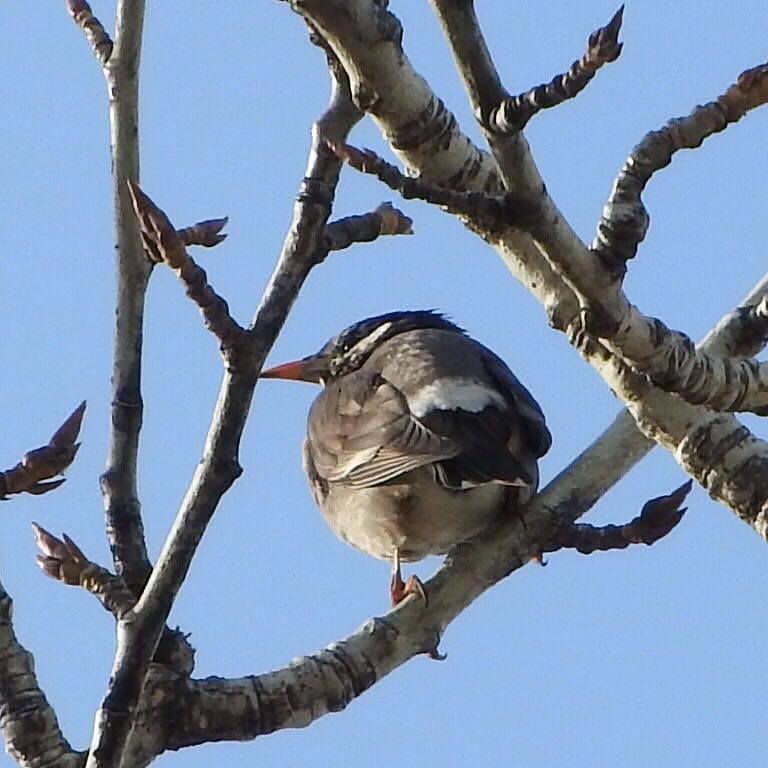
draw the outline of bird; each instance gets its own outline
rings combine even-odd
[[[392,564],[389,591],[393,606],[412,593],[428,599],[422,583],[415,575],[403,582],[400,564],[442,554],[482,532],[511,509],[521,507],[535,494],[539,482],[538,461],[549,449],[552,439],[541,407],[501,358],[435,310],[392,311],[356,322],[329,340],[316,354],[264,370],[259,378],[295,380],[320,384],[323,388],[310,407],[303,449],[303,463],[315,501],[334,534],[354,548]]]

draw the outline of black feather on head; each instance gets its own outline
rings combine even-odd
[[[327,342],[317,355],[331,360],[331,375],[336,376],[359,367],[376,347],[388,339],[407,331],[422,329],[440,329],[465,335],[465,330],[451,322],[442,314],[434,310],[393,311],[391,312],[361,320],[345,329]]]

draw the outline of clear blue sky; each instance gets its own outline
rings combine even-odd
[[[556,553],[545,570],[530,565],[485,595],[450,627],[443,641],[444,664],[415,659],[350,706],[304,730],[280,733],[243,745],[216,745],[161,757],[162,766],[208,766],[216,761],[276,766],[496,764],[542,768],[762,766],[768,759],[767,568],[768,549],[750,530],[696,487],[682,526],[654,547],[592,556]],[[98,484],[107,442],[113,286],[111,201],[106,96],[101,71],[59,0],[1,7],[0,160],[3,187],[0,279],[4,324],[0,466],[10,467],[24,450],[39,445],[82,398],[89,399],[81,450],[62,490],[43,498],[23,497],[3,506],[0,575],[14,599],[17,635],[36,656],[38,676],[72,744],[83,748],[112,663],[113,622],[87,594],[47,580],[36,568],[30,520],[72,536],[91,558],[109,564]],[[307,42],[304,26],[284,3],[149,2],[142,71],[142,185],[179,225],[228,213],[228,241],[199,259],[241,323],[249,320],[279,250],[305,163],[310,123],[324,107],[328,86],[322,55]],[[306,488],[299,460],[306,412],[315,391],[308,385],[268,382],[259,387],[242,448],[244,475],[220,507],[172,615],[198,648],[196,675],[236,676],[267,671],[343,636],[387,607],[387,566],[348,549],[327,530]],[[383,240],[335,255],[313,273],[271,357],[276,363],[311,352],[343,326],[366,315],[397,308],[439,307],[505,358],[542,403],[555,438],[542,469],[546,482],[607,426],[620,406],[604,384],[547,324],[542,309],[512,280],[494,253],[445,215],[414,202],[401,205],[415,221],[415,237]],[[622,159],[645,132],[721,93],[743,69],[766,61],[768,9],[757,2],[720,3],[630,2],[625,14],[624,53],[575,101],[536,118],[527,132],[548,187],[580,235],[588,241]],[[676,160],[647,190],[652,227],[626,282],[630,297],[643,309],[698,338],[742,297],[766,267],[767,108]],[[217,347],[169,270],[157,269],[149,293],[144,384],[146,409],[140,466],[140,492],[152,555],[156,555],[196,464],[221,375]],[[610,19],[615,1],[510,3],[479,2],[491,48],[512,92],[543,82],[581,56],[589,31]],[[478,135],[428,3],[401,0],[391,4],[404,23],[406,52],[474,137]],[[660,448],[598,505],[588,520],[625,522],[647,499],[673,489],[686,478]],[[335,215],[363,212],[393,195],[372,180],[344,171]],[[353,138],[384,151],[371,125],[363,123]],[[94,11],[112,28],[114,2],[94,2]],[[417,567],[426,578],[438,564],[436,560]]]

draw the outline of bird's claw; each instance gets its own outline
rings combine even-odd
[[[420,596],[426,606],[428,603],[427,595],[423,584],[419,578],[415,575],[410,576],[407,581],[404,582],[398,570],[393,575],[390,584],[390,597],[393,608],[398,605],[410,595],[416,595]]]
[[[534,562],[541,567],[545,567],[547,564],[542,552],[538,552],[531,556],[529,562]]]

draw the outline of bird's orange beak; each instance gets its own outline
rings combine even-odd
[[[303,359],[282,364],[262,371],[259,378],[267,378],[303,381],[311,383],[318,383],[327,378],[328,368],[326,361],[322,358],[317,356],[311,356]]]
[[[288,380],[302,380],[303,361],[294,361],[272,367],[261,372],[259,378],[287,379]]]

